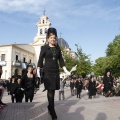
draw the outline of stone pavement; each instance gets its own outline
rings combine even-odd
[[[71,96],[69,87],[66,87],[65,90],[65,94],[66,98],[63,102],[63,100],[59,101],[58,98],[58,91],[56,91],[55,100],[55,107],[58,118],[58,120],[120,120],[120,97],[114,97],[106,98],[103,96],[97,96],[96,98],[92,99],[88,99],[88,97],[86,91],[83,90],[81,97],[81,99],[76,98],[76,96]],[[42,85],[41,88],[35,95],[34,100],[32,103],[25,103],[23,100],[23,103],[11,103],[10,96],[8,96],[6,92],[5,92],[3,100],[5,102],[9,105],[3,109],[0,112],[0,120],[51,120],[51,116],[48,113],[47,108],[47,104],[46,91],[42,93],[43,87]]]

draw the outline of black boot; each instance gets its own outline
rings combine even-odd
[[[57,116],[55,111],[54,108],[51,108],[50,112],[51,114],[52,120],[57,120]]]
[[[54,108],[54,100],[55,90],[48,90],[47,96],[48,98],[49,105],[48,106],[48,110],[52,118],[52,120],[57,120],[57,116]]]

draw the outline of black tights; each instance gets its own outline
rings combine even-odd
[[[54,102],[55,90],[48,90],[47,93],[48,103],[50,107],[54,108]]]
[[[52,117],[53,118],[57,118],[54,107],[54,102],[55,90],[48,90],[47,92],[48,104],[48,108]]]

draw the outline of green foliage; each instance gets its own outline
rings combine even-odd
[[[71,57],[68,51],[68,49],[66,49],[66,48],[62,46],[61,49],[63,57],[65,62],[66,68],[70,71],[72,67],[76,65],[77,64],[77,60]],[[62,71],[64,70],[60,69],[61,72],[64,72]]]
[[[114,40],[112,40],[114,41],[110,43],[107,47],[106,52],[106,56],[119,55],[120,55],[120,51],[119,53],[120,49],[120,35],[119,35],[117,36],[116,36]]]
[[[89,55],[86,55],[86,54],[82,52],[82,48],[78,45],[77,44],[75,45],[77,48],[77,53],[76,51],[77,58],[75,59],[71,57],[68,51],[68,49],[67,49],[62,46],[61,49],[62,53],[66,66],[68,70],[71,70],[72,67],[76,65],[77,65],[77,69],[78,70],[74,71],[74,74],[82,76],[85,76],[91,72],[91,67],[92,69],[90,58],[89,60]],[[63,71],[62,68],[61,71]]]
[[[80,44],[75,44],[75,45],[77,48],[77,54],[78,58],[77,63],[77,69],[76,74],[79,75],[84,76],[84,77],[91,72],[92,66],[89,56],[91,55],[85,55],[87,54],[83,53],[82,48],[78,45]]]
[[[100,76],[98,75],[103,75],[106,69],[108,69],[108,68],[112,70],[113,77],[114,76],[120,76],[120,69],[119,71],[118,66],[120,66],[120,35],[116,36],[114,40],[107,46],[106,53],[106,57],[101,57],[96,60],[94,65],[93,68],[95,75]]]

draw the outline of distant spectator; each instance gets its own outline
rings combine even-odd
[[[77,94],[77,98],[81,98],[81,94],[83,86],[83,84],[80,78],[79,77],[76,83]]]
[[[15,77],[13,75],[10,82],[10,87],[9,92],[10,90],[11,99],[12,103],[14,103],[15,97],[15,90],[16,86]]]
[[[74,96],[74,81],[73,78],[70,82],[71,95]]]
[[[106,97],[111,96],[112,96],[113,84],[113,77],[111,76],[111,72],[108,68],[108,70],[106,70],[103,80],[104,88],[103,90]]]
[[[24,89],[23,89],[21,84],[21,80],[20,77],[17,81],[15,88],[15,95],[16,103],[20,102],[21,103],[23,99],[24,93]]]
[[[65,83],[61,77],[60,79],[60,83],[59,96],[59,100],[61,100],[61,94],[62,96],[63,101],[65,99],[64,90]]]
[[[97,93],[98,94],[102,94],[103,90],[103,86],[102,81],[97,81],[97,87],[96,85]]]
[[[89,95],[89,99],[93,98],[94,96],[95,98],[96,92],[96,81],[94,80],[94,76],[91,76],[89,82],[88,87]]]

